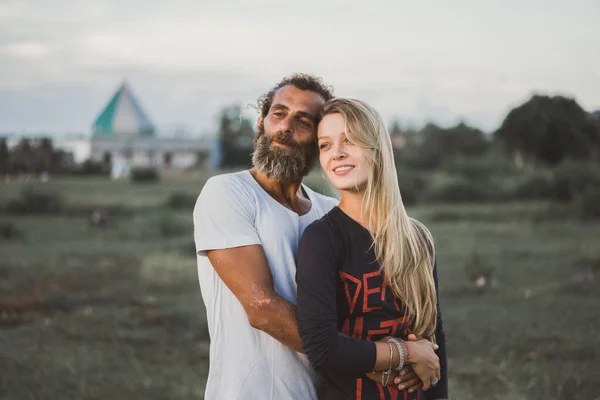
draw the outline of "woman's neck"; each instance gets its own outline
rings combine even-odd
[[[338,206],[342,211],[354,220],[366,228],[369,228],[368,215],[363,215],[362,210],[363,199],[364,195],[364,191],[358,192],[342,191],[342,197]]]

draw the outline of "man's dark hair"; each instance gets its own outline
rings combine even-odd
[[[257,107],[260,112],[261,117],[264,119],[267,115],[272,104],[273,99],[276,92],[283,87],[290,85],[302,90],[312,91],[320,95],[326,101],[327,101],[333,98],[333,88],[323,82],[322,78],[313,76],[309,74],[303,74],[299,73],[284,78],[268,92],[260,97],[257,102]]]

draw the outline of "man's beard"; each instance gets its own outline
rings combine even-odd
[[[258,132],[254,139],[254,149],[252,160],[254,167],[260,172],[265,174],[269,179],[282,182],[291,182],[300,180],[310,172],[317,158],[317,147],[315,141],[311,141],[307,143],[299,143],[293,140],[290,134],[279,131],[270,139],[265,133],[263,123],[258,128]],[[283,147],[276,145],[272,145],[275,140],[290,147]]]

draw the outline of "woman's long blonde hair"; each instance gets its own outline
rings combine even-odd
[[[362,203],[362,214],[368,223],[368,227],[373,238],[376,260],[380,265],[388,285],[402,301],[411,320],[411,330],[418,336],[433,340],[437,321],[437,300],[433,274],[435,255],[433,239],[428,229],[418,221],[408,216],[401,197],[390,136],[380,115],[369,105],[359,100],[340,98],[336,98],[327,102],[322,108],[322,116],[330,114],[340,114],[344,117],[346,136],[350,142],[365,150],[367,158],[372,164]]]

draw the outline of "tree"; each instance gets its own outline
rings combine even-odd
[[[54,169],[55,165],[53,165],[54,155],[54,150],[53,146],[52,139],[48,138],[41,138],[40,140],[35,142],[32,153],[33,159],[32,161],[33,169],[36,173],[40,173],[44,171],[49,172]]]
[[[513,156],[522,156],[525,160],[550,165],[556,165],[568,158],[586,160],[598,156],[600,145],[600,130],[586,112],[572,99],[559,96],[552,97],[535,95],[530,100],[509,112],[501,126],[495,134],[495,140],[500,141]]]
[[[487,151],[489,143],[483,132],[478,129],[470,127],[461,122],[460,124],[448,129],[444,129],[434,124],[429,123],[416,133],[406,132],[406,144],[399,156],[402,163],[419,168],[431,169],[439,167],[446,161],[452,158],[459,157],[467,157],[480,155]]]
[[[0,176],[9,172],[10,156],[10,155],[7,143],[6,138],[0,138]]]
[[[10,160],[11,160],[10,167],[9,167],[12,173],[31,173],[33,170],[33,151],[30,139],[26,138],[22,138],[15,148],[12,149]]]
[[[254,136],[254,131],[251,121],[241,115],[241,107],[237,105],[225,107],[220,113],[219,122],[219,136],[221,156],[220,161],[220,167],[237,167],[242,166],[247,167],[251,166],[252,140]]]

